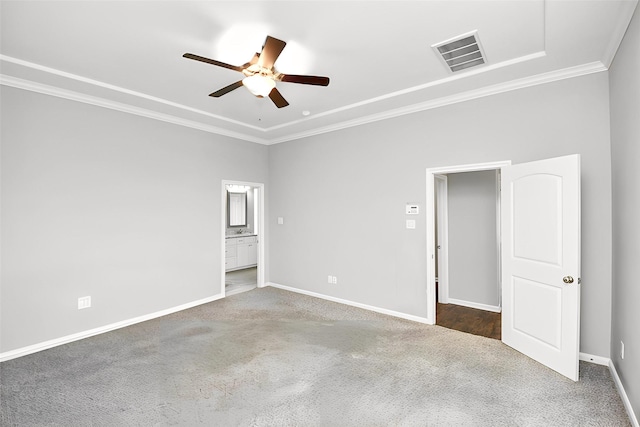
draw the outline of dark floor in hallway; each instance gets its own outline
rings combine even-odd
[[[451,304],[443,304],[437,303],[436,314],[436,324],[447,328],[495,339],[501,340],[501,313],[498,313],[477,309]]]

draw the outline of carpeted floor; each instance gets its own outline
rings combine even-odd
[[[626,426],[630,424],[607,367],[586,363],[580,365],[581,382],[575,383],[542,366],[497,341],[436,326],[423,325],[272,288],[266,288],[238,294],[219,301],[0,364],[1,396],[1,426],[148,426],[157,425],[200,426]]]

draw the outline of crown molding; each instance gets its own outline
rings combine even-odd
[[[601,61],[580,65],[507,82],[407,106],[338,123],[276,138],[259,138],[242,133],[230,131],[225,129],[182,118],[105,99],[26,80],[0,74],[0,84],[98,106],[166,122],[224,136],[265,145],[271,145],[304,138],[401,116],[506,92],[604,71],[608,69]]]
[[[115,85],[92,79],[35,63],[0,54],[0,60],[61,77],[76,81],[111,90],[177,108],[194,113],[248,128],[257,131],[264,132],[265,129],[239,121],[198,109],[140,92],[128,89]]]
[[[469,70],[461,74],[453,74],[441,79],[371,98],[365,100],[313,115],[309,117],[270,127],[264,130],[268,132],[288,127],[305,121],[312,120],[360,107],[404,95],[434,87],[470,77],[475,75],[484,73],[520,63],[529,61],[546,56],[546,51],[540,51],[534,53],[498,63],[484,66]]]
[[[613,32],[608,46],[603,55],[603,59],[602,63],[609,69],[615,57],[615,56],[634,14],[634,10],[637,8],[638,0],[623,1],[621,4],[622,11],[620,15],[625,17],[625,19],[620,20],[617,26]]]
[[[245,134],[231,131],[218,127],[194,121],[181,118],[168,114],[161,113],[123,103],[117,102],[64,89],[14,77],[0,74],[0,84],[3,85],[57,97],[88,104],[161,121],[220,135],[260,144],[269,144],[268,140],[262,138],[258,138]]]
[[[375,122],[427,110],[507,92],[538,85],[600,72],[608,70],[606,66],[599,61],[567,68],[482,88],[407,106],[331,125],[270,140],[270,144],[275,144],[308,137]]]
[[[456,74],[434,81],[371,98],[362,101],[319,113],[307,118],[292,121],[267,128],[259,127],[177,103],[168,100],[100,81],[39,64],[9,56],[0,54],[0,60],[53,75],[111,90],[173,107],[247,128],[256,131],[267,134],[272,131],[286,128],[303,122],[328,116],[349,110],[433,87],[505,67],[546,56],[546,51],[541,51],[495,64],[479,67],[461,74]],[[254,142],[252,139],[246,139]]]

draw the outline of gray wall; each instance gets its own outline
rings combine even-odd
[[[582,155],[582,307],[581,352],[609,357],[611,325],[611,188],[608,75],[604,72],[510,92],[294,141],[271,146],[269,151],[270,211],[270,281],[288,286],[417,316],[426,316],[426,233],[425,226],[426,168],[506,160],[517,163],[577,153]],[[407,202],[418,202],[423,207],[415,230],[406,230],[404,208]],[[329,273],[338,277],[337,286],[326,283]],[[284,216],[284,225],[276,225],[277,216]]]
[[[240,141],[111,110],[2,86],[1,233],[2,257],[1,334],[0,351],[4,352],[158,311],[219,294],[221,271],[221,183],[222,179],[267,182],[267,147]],[[77,311],[77,297],[92,296],[93,308]]]
[[[426,316],[425,168],[502,160],[517,163],[575,153],[582,154],[583,285],[581,351],[609,358],[611,338],[611,237],[611,175],[608,73],[600,73],[502,94],[269,147],[234,140],[118,112],[2,86],[2,287],[0,352],[10,350],[168,308],[217,294],[220,274],[221,179],[267,182],[267,280],[345,299],[418,316]],[[422,208],[416,231],[404,229],[406,202],[419,202]],[[77,311],[76,298],[86,295],[94,297],[92,309]],[[325,283],[329,273],[339,278],[337,286]],[[285,217],[285,225],[275,223],[278,216]]]
[[[496,307],[500,305],[498,288],[497,215],[497,171],[483,171],[447,174],[448,210],[449,297],[463,301],[488,305]]]
[[[635,412],[636,417],[640,417],[640,333],[638,329],[640,322],[640,282],[640,229],[639,225],[640,211],[640,120],[640,11],[636,9],[635,14],[621,46],[618,51],[610,71],[613,212],[613,291],[611,357]],[[625,342],[625,357],[623,361],[620,356],[620,341]]]

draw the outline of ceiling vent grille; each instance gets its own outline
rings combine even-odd
[[[446,66],[451,72],[455,72],[481,65],[485,63],[485,56],[476,31],[465,34],[449,40],[433,45],[432,48],[436,51],[438,55],[444,62]]]

